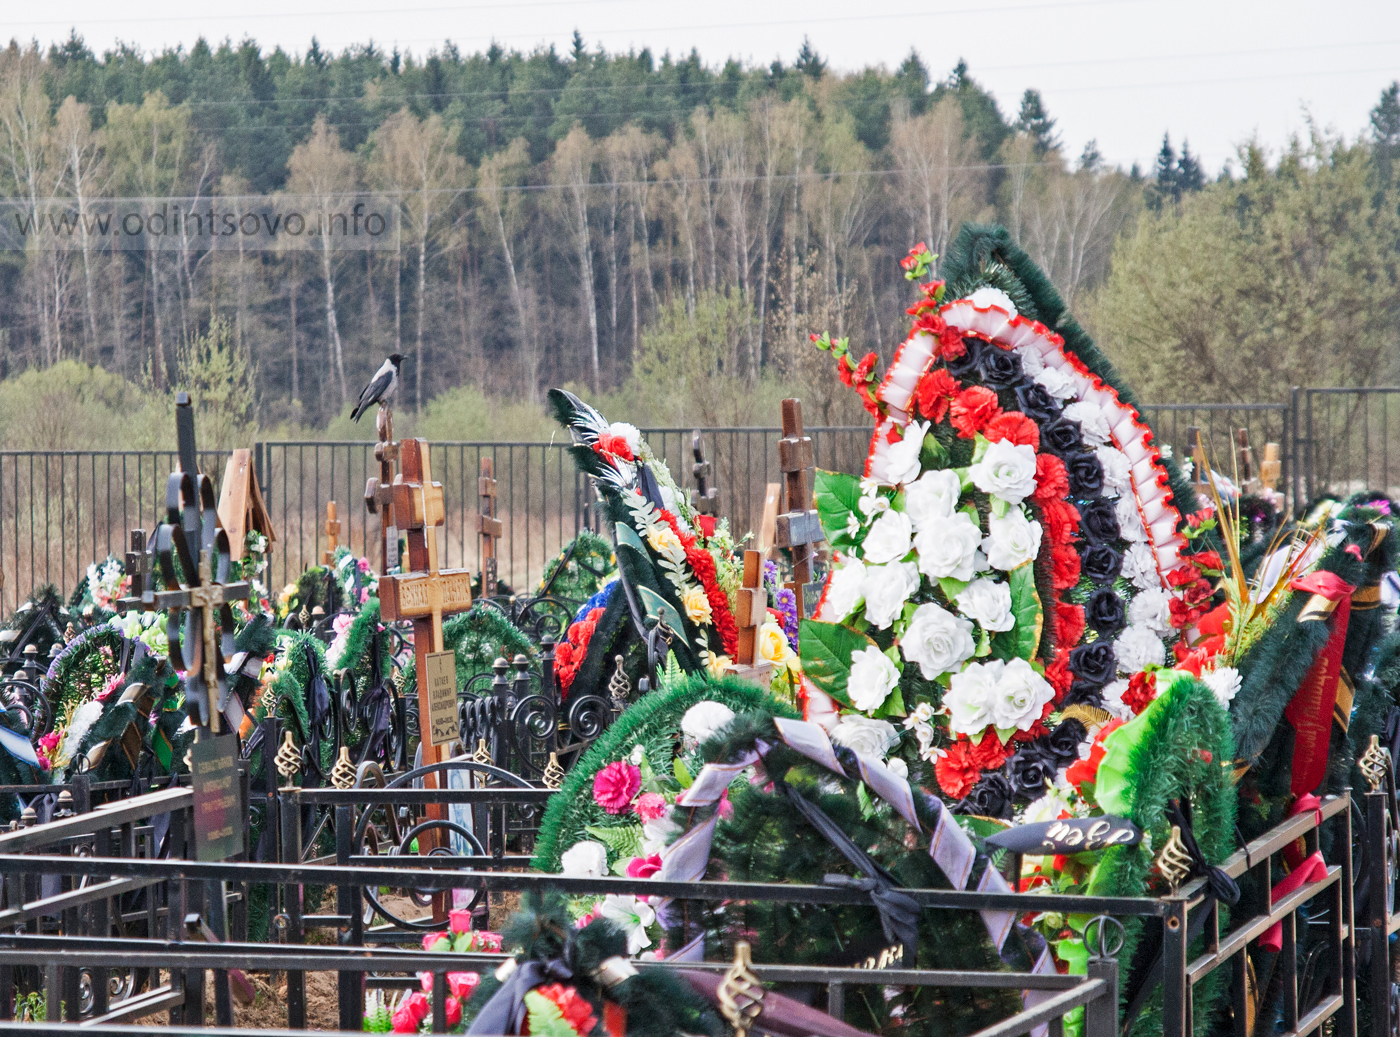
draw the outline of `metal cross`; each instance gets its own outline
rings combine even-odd
[[[696,485],[692,498],[692,508],[698,514],[709,516],[718,516],[719,501],[717,488],[707,485],[712,469],[711,461],[706,460],[702,432],[697,429],[692,431],[692,451],[694,459],[692,470]]]

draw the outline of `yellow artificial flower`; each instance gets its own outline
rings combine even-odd
[[[759,653],[762,658],[771,662],[778,667],[785,667],[795,672],[798,668],[798,659],[791,647],[784,631],[778,623],[770,620],[760,626],[757,636]]]
[[[706,664],[711,675],[717,677],[723,675],[726,669],[732,665],[732,659],[726,654],[717,655],[713,653],[706,653]]]
[[[676,533],[667,526],[658,524],[652,527],[648,533],[648,541],[651,547],[659,553],[669,555],[677,551],[683,552],[683,547]]]
[[[688,617],[692,622],[701,625],[708,625],[712,623],[712,611],[708,598],[703,588],[697,584],[691,584],[685,588],[682,597],[682,602]]]

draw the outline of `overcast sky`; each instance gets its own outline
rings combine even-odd
[[[1293,0],[813,0],[712,0],[698,5],[647,0],[485,0],[455,4],[422,0],[269,0],[216,4],[203,11],[183,0],[51,0],[30,6],[7,0],[3,32],[46,45],[76,29],[98,53],[120,39],[151,51],[191,43],[201,35],[212,41],[252,37],[268,50],[304,51],[313,36],[331,50],[366,41],[423,54],[449,38],[467,53],[496,41],[513,50],[551,43],[564,53],[576,28],[591,47],[686,54],[694,46],[712,67],[729,57],[765,65],[777,56],[790,63],[805,34],[835,70],[853,70],[869,65],[896,66],[914,46],[936,77],[943,77],[960,56],[1011,116],[1025,87],[1039,88],[1072,156],[1092,137],[1111,163],[1150,165],[1166,130],[1178,146],[1185,137],[1212,174],[1253,133],[1276,150],[1305,126],[1305,113],[1352,138],[1362,131],[1381,90],[1400,75],[1400,0],[1341,0],[1323,4]]]

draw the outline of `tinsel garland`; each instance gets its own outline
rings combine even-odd
[[[758,685],[731,676],[707,681],[702,674],[681,675],[674,683],[642,698],[628,708],[584,753],[565,778],[558,794],[550,798],[537,840],[532,868],[543,871],[558,872],[562,853],[586,836],[585,826],[619,823],[594,802],[592,792],[594,777],[606,764],[629,755],[634,745],[642,744],[655,767],[667,767],[674,754],[682,717],[690,707],[704,700],[718,701],[737,713],[762,708],[777,716],[798,718],[797,712],[766,694]]]
[[[444,623],[443,632],[445,647],[455,652],[458,686],[460,691],[472,676],[490,671],[496,657],[504,657],[509,661],[519,654],[525,655],[534,670],[538,670],[538,649],[523,632],[514,627],[500,610],[488,605],[476,604],[468,611],[453,617]],[[416,696],[416,658],[410,658],[401,673],[401,695]]]

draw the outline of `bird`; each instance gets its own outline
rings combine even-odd
[[[405,356],[393,352],[386,360],[363,390],[351,415],[352,419],[357,422],[370,406],[376,403],[385,406],[397,387],[400,365]]]

